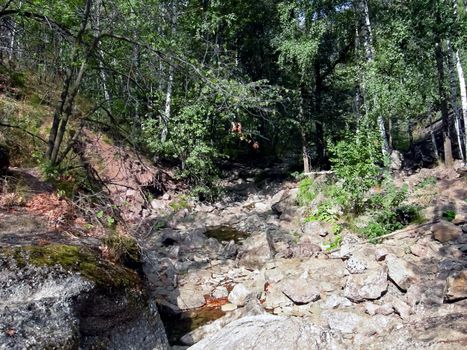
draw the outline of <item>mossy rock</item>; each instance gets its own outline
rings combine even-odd
[[[134,271],[105,260],[99,256],[99,253],[86,247],[61,244],[49,244],[42,246],[27,246],[4,248],[0,250],[0,254],[2,253],[13,257],[18,267],[24,267],[29,264],[36,266],[60,266],[67,271],[79,273],[82,276],[94,283],[99,287],[131,288],[142,289],[142,284],[138,274]]]

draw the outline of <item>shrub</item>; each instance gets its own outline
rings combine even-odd
[[[316,196],[317,194],[317,190],[314,182],[312,178],[308,177],[307,177],[300,181],[299,185],[299,189],[297,197],[297,200],[300,206],[305,206],[311,203]]]

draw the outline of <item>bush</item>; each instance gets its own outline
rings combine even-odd
[[[331,160],[333,169],[341,184],[339,190],[339,195],[342,199],[346,199],[345,210],[359,213],[363,211],[365,206],[365,200],[370,189],[377,184],[381,173],[381,169],[378,165],[382,160],[381,153],[377,136],[370,132],[365,134],[365,138],[352,136],[347,138],[343,141],[338,142],[335,147],[331,148],[332,155]]]
[[[314,182],[312,178],[308,177],[305,178],[299,182],[299,189],[297,197],[297,200],[300,206],[305,206],[311,203],[316,196],[317,194],[317,190]]]

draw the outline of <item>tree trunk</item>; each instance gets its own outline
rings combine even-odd
[[[464,148],[466,157],[465,161],[467,164],[467,94],[465,81],[464,74],[459,55],[459,51],[456,51],[455,56],[457,71],[460,88],[461,98],[462,112],[464,124]]]
[[[455,76],[453,60],[453,52],[450,40],[447,40],[448,56],[448,66],[450,79],[451,97],[451,103],[455,116],[455,127],[458,146],[459,154],[464,162],[466,161],[463,150],[462,143],[461,139],[462,139],[460,127],[460,118],[461,120],[460,111],[457,102],[457,93]]]
[[[166,93],[165,108],[161,119],[162,121],[161,142],[165,142],[167,137],[168,131],[168,124],[171,117],[172,94],[174,81],[174,68],[172,62],[169,62],[168,78],[167,85]],[[171,34],[174,35],[176,30],[176,15],[177,17],[175,3],[173,3],[171,10]]]
[[[451,122],[448,111],[447,96],[444,85],[445,77],[443,61],[444,63],[444,53],[441,44],[441,39],[439,33],[436,33],[435,53],[437,73],[438,75],[438,94],[442,117],[443,140],[444,162],[446,167],[452,167],[453,165],[452,145],[451,136]],[[440,21],[438,13],[437,19],[439,24]]]
[[[306,111],[305,104],[305,87],[301,86],[300,94],[299,113],[298,118],[300,125],[300,129],[302,145],[302,156],[303,160],[304,172],[306,173],[310,172],[310,158],[308,152],[308,143],[305,126],[306,125],[305,120],[305,109]]]
[[[374,58],[374,52],[372,31],[370,18],[368,4],[367,0],[360,0],[360,11],[363,15],[364,39],[364,45],[367,63],[373,62]],[[381,141],[381,148],[383,156],[386,157],[390,154],[391,150],[390,150],[383,116],[379,115],[377,119],[378,128],[380,133]],[[376,102],[376,97],[374,97],[374,102]]]
[[[322,96],[323,84],[321,74],[320,66],[319,62],[316,62],[315,67],[315,104],[314,108],[315,112],[315,134],[317,157],[317,161],[320,166],[323,166],[325,162],[325,148],[324,127],[321,121],[317,120],[320,116],[321,112]]]

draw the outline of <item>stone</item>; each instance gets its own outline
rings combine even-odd
[[[154,301],[147,297],[137,273],[105,261],[100,255],[83,247],[60,244],[51,244],[32,248],[13,247],[14,257],[4,245],[0,251],[0,349],[145,349],[166,350],[169,345]],[[45,264],[35,260],[39,256],[44,259]],[[48,266],[46,261],[54,261],[55,266]],[[29,248],[38,255],[34,257]]]
[[[375,311],[376,314],[381,315],[387,316],[393,313],[394,311],[392,304],[386,303],[385,304],[378,306]]]
[[[389,298],[389,301],[392,306],[397,314],[404,320],[408,319],[409,318],[411,313],[411,309],[410,306],[400,299],[396,297],[393,296],[392,298]]]
[[[186,310],[198,308],[205,304],[205,300],[203,292],[200,288],[196,288],[195,286],[188,286],[183,288],[179,288],[174,292],[174,296],[176,300],[176,305],[182,310]]]
[[[335,294],[332,294],[327,297],[325,301],[321,306],[324,309],[335,309],[341,306],[343,307],[347,307],[352,306],[352,303],[346,298],[339,296]]]
[[[267,203],[261,202],[256,202],[255,204],[254,202],[254,207],[257,212],[263,213],[268,211],[272,208]]]
[[[306,222],[304,225],[303,230],[302,230],[305,235],[312,235],[310,236],[317,235],[323,237],[327,236],[331,231],[332,233],[332,225],[328,223],[324,222],[314,221],[310,221],[312,222]]]
[[[351,256],[346,262],[346,267],[348,271],[352,274],[359,274],[364,272],[367,267],[364,261],[361,260],[354,256]]]
[[[290,279],[283,282],[282,288],[282,292],[296,304],[298,305],[310,303],[320,299],[320,292],[314,283],[305,279],[301,278],[300,279],[292,280]]]
[[[344,291],[344,296],[354,302],[360,302],[366,300],[372,300],[380,298],[387,289],[388,288],[387,273],[386,268],[382,268],[375,270],[369,270],[362,274],[349,275]]]
[[[462,234],[462,229],[455,225],[450,222],[442,220],[438,223],[434,224],[431,228],[432,234],[433,234],[433,238],[442,243],[444,243],[455,240]]]
[[[222,305],[221,308],[222,311],[227,312],[233,311],[237,309],[238,307],[237,305],[230,303],[229,303]]]
[[[445,296],[445,300],[452,302],[452,301],[456,301],[467,298],[467,270],[462,270],[464,271],[456,272],[452,273],[447,279],[446,289]]]
[[[323,312],[321,316],[326,320],[330,329],[339,331],[345,334],[351,334],[358,330],[359,326],[363,324],[365,320],[363,317],[352,312],[340,311],[327,311]]]
[[[242,318],[230,323],[212,336],[206,337],[196,344],[189,348],[189,350],[255,350],[259,349],[278,350],[299,350],[338,349],[342,348],[341,341],[337,335],[332,336],[329,332],[317,326],[305,319],[297,317],[277,316],[267,314],[265,315],[250,316]]]
[[[414,255],[421,258],[428,258],[433,256],[433,253],[431,249],[425,245],[419,244],[417,243],[410,247],[410,252]]]
[[[409,306],[414,307],[418,304],[419,304],[422,298],[422,291],[420,286],[418,285],[411,285],[407,290],[405,297],[405,301],[407,302]]]
[[[233,304],[238,306],[242,306],[246,304],[247,300],[247,299],[251,293],[251,291],[244,285],[240,283],[236,285],[235,285],[231,292],[229,293],[228,298],[229,302]]]
[[[219,286],[215,288],[211,295],[212,295],[213,298],[218,299],[224,298],[228,297],[229,293],[226,287],[222,286]]]
[[[166,201],[171,199],[171,195],[170,194],[166,192],[162,197],[163,200],[167,200]]]
[[[383,261],[386,257],[388,255],[388,251],[387,250],[383,248],[380,248],[375,251],[375,260],[378,261]]]
[[[405,291],[413,284],[419,281],[419,277],[416,271],[417,270],[415,265],[393,255],[388,255],[386,259],[388,270],[388,276],[401,290]]]
[[[307,258],[315,256],[322,250],[320,246],[312,241],[312,239],[308,236],[302,236],[299,243],[291,249],[293,257],[300,258]]]
[[[398,170],[402,169],[403,161],[403,156],[400,151],[394,150],[393,150],[390,155],[390,169],[394,171],[398,171]]]
[[[254,235],[248,238],[244,241],[239,254],[239,265],[253,270],[256,269],[260,269],[266,262],[270,260],[274,257],[275,253],[272,240],[270,234],[264,232],[259,234]]]

